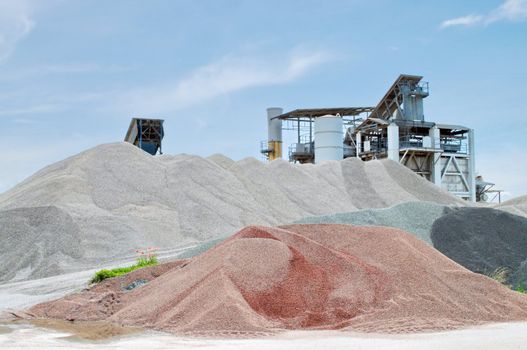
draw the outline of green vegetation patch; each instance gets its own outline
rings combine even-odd
[[[90,283],[99,283],[104,280],[110,278],[117,277],[131,272],[141,268],[157,265],[158,263],[157,257],[154,255],[146,257],[140,257],[137,259],[137,263],[131,266],[125,267],[115,268],[110,270],[106,269],[101,270],[95,273],[94,277],[91,279]]]
[[[519,283],[512,289],[514,290],[521,293],[526,294],[527,294],[527,290],[524,284],[523,283]]]

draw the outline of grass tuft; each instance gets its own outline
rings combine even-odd
[[[509,276],[511,272],[510,268],[506,267],[499,267],[489,274],[487,274],[487,276],[493,279],[502,284],[506,284]]]
[[[510,268],[506,267],[498,267],[498,268],[493,271],[493,272],[486,274],[489,277],[495,280],[514,291],[525,294],[527,294],[527,290],[524,284],[519,282],[514,286],[507,283],[509,276],[511,272]]]
[[[157,265],[158,263],[154,248],[148,248],[147,252],[141,250],[137,250],[139,256],[136,264],[126,267],[115,268],[110,270],[106,269],[101,270],[95,273],[94,277],[90,281],[90,283],[99,283],[106,279],[120,276],[131,272],[141,268]]]

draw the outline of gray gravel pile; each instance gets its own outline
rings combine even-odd
[[[512,272],[509,283],[527,282],[527,270],[527,219],[516,215],[489,208],[460,208],[436,220],[432,228],[431,237],[435,248],[458,263],[473,271],[488,274],[500,267],[508,267]]]
[[[84,257],[79,243],[82,239],[79,227],[65,211],[53,206],[48,207],[31,207],[0,211],[0,222],[1,234],[0,255],[2,259],[0,266],[0,276],[10,276],[15,280],[25,279],[31,276],[45,274],[47,269],[52,269],[67,272],[70,265],[75,266],[76,261]]]
[[[496,206],[496,209],[499,209],[510,213],[513,214],[522,216],[527,217],[527,195],[524,195],[504,202]]]
[[[220,155],[204,158],[188,155],[153,157],[126,142],[99,146],[45,168],[4,194],[0,195],[2,258],[6,266],[1,271],[0,280],[38,278],[63,273],[70,270],[96,266],[127,256],[133,258],[135,248],[154,246],[166,249],[224,237],[247,225],[277,225],[291,222],[307,216],[355,211],[359,209],[388,207],[402,202],[426,200],[444,204],[460,204],[461,201],[416,175],[408,169],[391,161],[373,161],[364,163],[357,159],[329,162],[319,165],[292,165],[282,159],[266,164],[250,158],[236,162]],[[52,207],[59,213],[54,220],[41,221],[41,207]],[[30,247],[40,236],[42,243]]]
[[[379,209],[370,209],[353,212],[334,214],[336,215],[307,217],[296,221],[295,223],[305,223],[309,224],[322,223],[327,223],[375,226],[385,226],[397,228],[413,234],[430,245],[432,245],[432,241],[430,237],[432,226],[436,220],[444,215],[453,211],[454,209],[447,206],[429,202],[406,202],[389,208]]]

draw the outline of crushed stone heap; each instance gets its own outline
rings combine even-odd
[[[432,226],[431,235],[433,246],[448,257],[472,271],[486,274],[490,274],[497,269],[505,267],[511,271],[507,281],[514,286],[518,284],[527,286],[527,218],[491,208],[458,208],[436,220]]]
[[[99,267],[125,257],[133,259],[135,249],[150,246],[169,248],[191,243],[218,239],[249,225],[281,225],[307,216],[332,214],[367,208],[381,208],[408,201],[429,201],[445,204],[462,204],[460,200],[421,178],[405,167],[389,160],[364,162],[354,158],[317,165],[293,165],[281,159],[265,164],[251,157],[237,162],[218,154],[207,158],[185,155],[153,157],[127,142],[99,146],[47,167],[0,196],[0,241],[0,254],[6,263],[0,266],[0,281],[35,279],[88,268]],[[56,219],[49,213],[57,213]]]
[[[527,217],[527,195],[517,197],[504,202],[496,206],[497,209],[503,210],[513,214],[518,215],[525,217]]]
[[[119,279],[102,283],[88,290],[58,300],[37,305],[27,311],[34,317],[73,320],[104,320],[124,325],[138,326],[176,333],[195,335],[222,335],[292,329],[339,329],[372,332],[402,333],[452,329],[489,322],[527,321],[527,296],[510,290],[490,278],[470,272],[412,235],[397,229],[381,227],[356,227],[345,225],[290,225],[277,228],[247,227],[221,244],[200,255],[174,267],[145,285],[128,292],[122,288],[133,280],[134,275],[126,276],[127,283],[119,283]]]

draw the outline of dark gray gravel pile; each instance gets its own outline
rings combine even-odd
[[[519,282],[524,282],[527,275],[526,263],[527,255],[527,219],[516,215],[489,208],[460,208],[437,219],[432,226],[431,237],[434,247],[453,260],[473,271],[487,274],[492,272],[499,267],[506,267],[511,268],[510,283],[515,284]],[[521,268],[522,261],[524,266]]]

